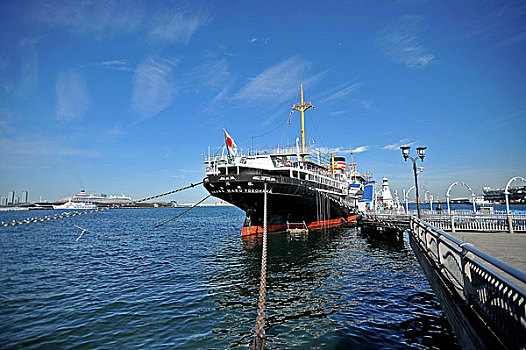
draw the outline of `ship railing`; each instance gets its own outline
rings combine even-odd
[[[526,321],[525,316],[526,292],[524,288],[526,284],[526,273],[503,262],[465,242],[424,221],[412,216],[410,220],[410,228],[409,233],[419,250],[426,255],[429,260],[434,262],[437,269],[445,279],[449,281],[460,297],[464,299],[467,306],[478,313],[496,334],[506,339],[507,343],[511,344],[511,348],[522,348],[526,342]]]

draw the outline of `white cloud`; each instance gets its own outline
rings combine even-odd
[[[229,70],[230,64],[227,60],[221,58],[220,60],[208,62],[199,66],[183,76],[184,83],[187,88],[190,89],[198,90],[202,88],[215,92],[223,90],[225,86],[230,85],[233,79],[232,75]]]
[[[382,54],[394,62],[400,64],[404,65],[409,68],[425,68],[435,59],[435,55],[422,43],[421,27],[422,17],[405,15],[398,18],[379,33],[379,36],[375,43],[375,45]]]
[[[90,1],[77,1],[59,0],[45,3],[35,2],[33,8],[27,11],[29,19],[38,23],[60,28],[75,34],[89,36],[99,41],[116,35],[123,35],[133,33],[139,33],[152,40],[168,43],[180,42],[187,43],[195,32],[210,20],[209,12],[195,6],[191,7],[187,10],[183,9],[178,5],[168,6],[146,1],[122,0]]]
[[[406,138],[399,141],[382,147],[382,149],[387,150],[397,150],[402,146],[410,146],[417,142],[416,141],[412,141],[409,139]]]
[[[234,95],[234,99],[245,102],[264,102],[278,104],[291,99],[298,94],[299,88],[299,83],[305,75],[306,71],[310,68],[310,64],[306,61],[298,57],[292,57],[284,61],[267,69],[251,80]],[[307,84],[308,80],[307,78],[304,83]]]
[[[332,89],[328,91],[321,94],[322,99],[319,103],[326,104],[329,102],[341,99],[346,97],[350,95],[350,94],[361,86],[361,83],[352,81],[347,82],[343,83]]]
[[[323,153],[328,153],[326,154],[334,153],[337,155],[341,155],[353,153],[361,153],[366,151],[369,150],[370,146],[366,145],[362,146],[361,146],[353,148],[343,148],[345,147],[329,148],[321,147],[320,150]]]
[[[346,111],[333,111],[335,112],[330,112],[330,115],[333,116],[341,115],[346,113]]]
[[[56,88],[57,101],[56,106],[56,118],[60,120],[69,121],[82,117],[88,110],[90,105],[90,98],[89,91],[83,77],[77,72],[69,71],[71,72],[62,72],[58,74],[55,86]]]
[[[30,18],[55,27],[60,27],[76,34],[87,35],[92,35],[101,38],[111,35],[135,32],[143,26],[145,19],[145,12],[146,8],[142,2],[123,0],[108,0],[103,2],[79,1],[60,1],[48,2],[45,4],[35,3],[34,9],[28,13]]]
[[[361,153],[366,151],[369,150],[370,147],[368,146],[360,146],[352,150],[353,153]]]
[[[150,58],[145,62],[137,66],[134,76],[134,89],[132,99],[132,107],[136,120],[140,122],[155,116],[159,113],[167,108],[172,104],[175,97],[176,90],[172,76],[172,72],[176,62],[164,59],[156,59]]]
[[[132,68],[127,60],[121,60],[123,59],[119,60],[112,60],[100,62],[95,64],[95,65],[100,66],[104,68],[116,70],[132,72],[134,68]]]
[[[148,36],[153,39],[171,43],[177,42],[188,43],[191,37],[196,31],[210,20],[210,15],[208,11],[200,10],[192,12],[173,12],[162,9],[157,16],[153,17],[151,21],[152,25]]]

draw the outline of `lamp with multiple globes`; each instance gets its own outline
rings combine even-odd
[[[428,147],[417,147],[416,149],[418,154],[418,158],[414,158],[410,156],[410,147],[408,146],[401,146],[400,148],[402,152],[402,156],[403,156],[405,162],[408,158],[409,159],[413,162],[413,165],[415,184],[416,195],[417,213],[419,219],[421,215],[420,212],[419,194],[418,189],[417,170],[416,161],[417,161],[419,157],[421,161],[423,161],[425,156],[425,151]]]

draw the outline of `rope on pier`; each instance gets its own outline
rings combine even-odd
[[[252,349],[260,350],[264,348],[265,340],[265,332],[264,328],[265,324],[265,315],[266,281],[267,259],[267,184],[265,181],[264,185],[263,220],[263,245],[262,250],[261,273],[259,294],[258,303],[258,308],[256,322],[254,329],[255,335]]]
[[[155,228],[161,227],[162,226],[169,222],[178,218],[183,215],[187,212],[194,208],[210,197],[210,195],[208,195],[202,199],[198,202],[196,203],[186,210],[172,218],[155,226]]]
[[[102,211],[110,209],[116,209],[132,205],[132,204],[139,203],[154,199],[168,195],[188,189],[196,186],[202,184],[202,181],[197,183],[193,184],[174,190],[168,192],[134,201],[127,203],[120,204],[107,207],[84,211],[81,212],[65,213],[61,215],[48,216],[39,219],[35,218],[23,220],[23,221],[1,222],[0,227],[4,227],[30,223],[47,221],[70,217]]]

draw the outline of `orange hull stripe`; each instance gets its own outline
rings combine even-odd
[[[318,221],[312,222],[306,225],[308,228],[313,230],[326,228],[330,228],[340,226],[347,223],[356,223],[356,216],[355,215],[345,218],[340,218],[328,220]],[[263,233],[263,226],[245,226],[242,228],[241,235],[243,236],[261,234]],[[284,231],[286,230],[286,224],[279,224],[275,225],[267,225],[267,232]]]

